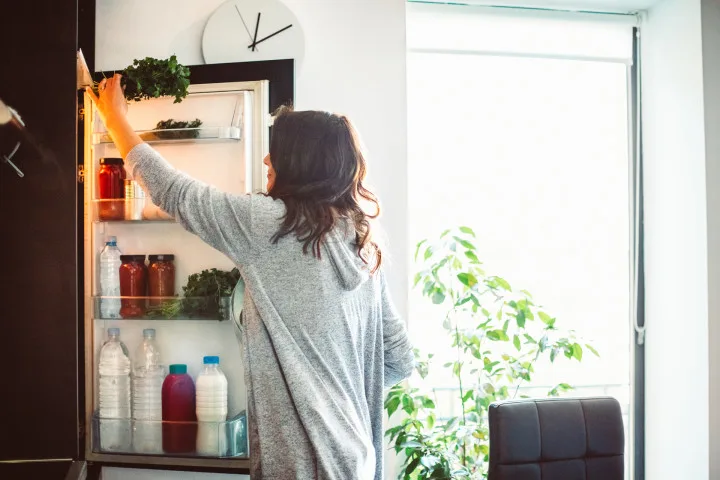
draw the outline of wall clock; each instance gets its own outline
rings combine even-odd
[[[229,0],[218,7],[212,14],[205,27],[202,40],[203,57],[206,63],[222,63],[262,61],[294,58],[296,71],[301,62],[304,52],[304,37],[300,24],[292,11],[279,0]]]

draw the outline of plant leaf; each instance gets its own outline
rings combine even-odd
[[[469,250],[465,250],[465,255],[472,263],[477,264],[481,263],[479,259],[476,254],[473,251]]]
[[[487,332],[487,336],[490,340],[497,341],[507,341],[510,339],[509,338],[505,332],[501,329],[495,329],[497,330],[492,330]]]
[[[428,240],[421,240],[418,244],[417,242],[414,258],[417,261],[420,249],[427,241]]]
[[[538,315],[542,322],[548,325],[552,322],[552,318],[546,313],[542,311],[540,311],[539,310]]]
[[[600,357],[600,356],[596,349],[591,346],[592,345],[586,344],[585,347],[592,352],[595,356]]]
[[[514,335],[513,342],[514,345],[517,350],[519,351],[521,350],[521,346],[520,337],[519,339],[518,335]]]
[[[405,474],[408,475],[412,474],[416,469],[418,466],[420,462],[421,456],[416,456],[408,465],[405,470]]]
[[[415,406],[412,397],[408,395],[403,395],[402,400],[403,410],[408,414],[412,414],[415,410]]]
[[[427,418],[427,428],[431,430],[432,430],[435,424],[435,416],[431,414]]]
[[[498,286],[502,288],[507,291],[511,291],[511,287],[509,283],[505,280],[503,278],[495,276],[494,279]]]
[[[575,342],[572,346],[573,353],[574,359],[575,357],[578,361],[582,361],[583,353],[583,351],[582,346]]]
[[[401,402],[400,398],[398,397],[394,397],[387,401],[385,408],[388,412],[388,417],[391,417],[397,410]]]
[[[472,243],[459,237],[455,236],[452,236],[454,240],[465,248],[469,250],[474,250],[477,248]]]
[[[474,286],[478,283],[477,279],[473,274],[465,272],[464,272],[457,274],[457,278],[465,285],[470,288]]]
[[[462,232],[471,235],[472,237],[476,237],[476,235],[474,231],[469,227],[465,226],[462,226],[458,229]]]

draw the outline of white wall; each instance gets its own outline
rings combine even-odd
[[[384,209],[382,224],[387,235],[390,285],[401,313],[407,313],[408,254],[407,249],[407,187],[405,53],[405,0],[284,0],[297,17],[305,33],[306,53],[301,68],[296,73],[296,108],[301,109],[323,109],[347,114],[358,128],[369,151],[370,182],[379,196]],[[181,63],[190,65],[203,63],[201,52],[201,35],[205,23],[213,11],[224,0],[97,0],[96,70],[122,69],[134,59],[147,56],[166,57],[175,53]],[[117,472],[109,472],[107,478],[118,479]]]
[[[643,106],[645,161],[645,245],[647,342],[646,347],[646,478],[653,480],[717,478],[709,475],[710,458],[708,441],[711,431],[716,438],[717,430],[709,428],[709,391],[718,382],[710,376],[709,351],[717,352],[718,347],[708,340],[709,312],[715,315],[718,308],[708,287],[708,276],[718,286],[717,243],[720,206],[715,190],[720,176],[715,172],[706,178],[706,142],[718,153],[718,145],[705,123],[709,97],[703,94],[703,47],[711,37],[703,38],[707,18],[701,19],[701,0],[665,0],[649,11],[642,28]],[[707,165],[717,171],[718,165]]]

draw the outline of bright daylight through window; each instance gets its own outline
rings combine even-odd
[[[395,407],[438,422],[462,415],[460,393],[466,399],[464,423],[478,422],[480,432],[471,443],[481,459],[488,450],[483,417],[490,396],[546,396],[548,392],[576,396],[609,395],[619,399],[625,419],[628,459],[633,449],[627,425],[631,404],[631,217],[630,72],[633,30],[630,22],[593,19],[591,15],[574,18],[461,6],[408,4],[408,8],[408,93],[410,242],[414,252],[417,241],[428,238],[411,270],[418,285],[411,290],[409,330],[423,358],[434,353],[426,379],[416,374],[409,384],[420,389],[410,406],[399,390]],[[437,244],[444,229],[454,229],[445,236],[447,251]],[[433,277],[433,266],[450,277]],[[452,299],[464,304],[452,312]],[[468,468],[485,468],[468,461]],[[462,348],[453,344],[457,333]],[[467,295],[475,285],[477,296]]]

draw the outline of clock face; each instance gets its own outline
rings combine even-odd
[[[302,60],[304,49],[304,37],[299,23],[291,10],[278,0],[229,0],[218,7],[213,13],[207,23],[203,34],[202,47],[205,62],[210,64],[285,59],[295,59],[296,69]]]

